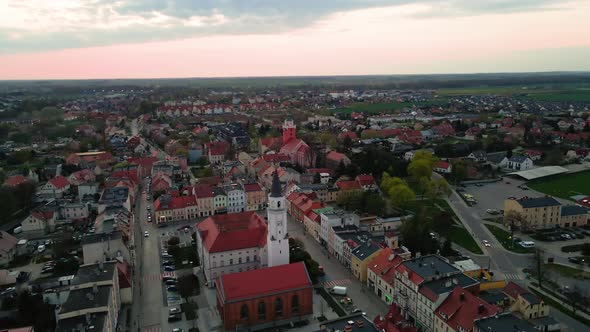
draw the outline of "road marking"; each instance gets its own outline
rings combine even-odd
[[[160,325],[151,325],[153,326],[144,327],[143,330],[145,332],[160,332],[161,330],[161,329]]]
[[[332,280],[324,282],[324,287],[329,288],[331,288],[335,286],[340,286],[350,284],[353,282],[349,279],[340,279],[338,280]]]
[[[505,275],[505,279],[508,280],[521,280],[521,278],[518,274],[506,273]]]
[[[163,280],[164,277],[176,277],[176,273],[171,271],[167,271],[160,274],[157,274],[145,275],[143,278],[144,281],[159,281]]]

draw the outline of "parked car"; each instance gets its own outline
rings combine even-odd
[[[164,271],[171,272],[171,271],[175,271],[175,266],[171,265],[172,266],[164,266]]]
[[[149,237],[149,232],[147,231],[144,232],[144,237],[147,237],[145,238]]]
[[[44,245],[40,245],[37,247],[37,251],[40,253],[42,253],[46,250],[46,246]]]
[[[491,245],[488,240],[483,240],[483,243],[485,247],[491,247]]]
[[[168,318],[168,322],[173,322],[178,321],[182,319],[181,314],[169,314]]]
[[[568,257],[568,261],[575,264],[583,264],[585,260],[583,259],[585,258],[577,257]]]
[[[175,280],[166,280],[165,283],[166,286],[175,286],[177,283],[177,281]]]
[[[173,266],[174,264],[174,262],[172,261],[166,261],[162,262],[162,265],[165,266]]]
[[[179,308],[173,307],[169,309],[169,314],[179,314],[181,313],[181,309]]]
[[[171,285],[166,288],[168,290],[166,291],[173,292],[177,292],[178,290],[176,286],[175,285]]]

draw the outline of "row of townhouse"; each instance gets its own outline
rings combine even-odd
[[[163,223],[177,221],[183,221],[225,213],[234,213],[246,211],[256,211],[265,208],[267,204],[266,191],[257,183],[242,184],[238,183],[232,183],[221,186],[201,185],[194,186],[187,196],[173,196],[169,194],[162,195],[154,201],[154,209],[155,219],[157,223]]]
[[[504,287],[485,294],[479,293],[483,288],[479,280],[460,268],[457,264],[452,264],[444,258],[437,255],[431,255],[410,259],[409,254],[399,254],[399,248],[384,248],[369,263],[366,286],[386,303],[400,308],[403,315],[410,318],[419,330],[440,332],[459,331],[504,331],[500,328],[508,326],[518,326],[520,331],[528,331],[547,330],[550,326],[554,328],[556,323],[549,315],[548,305],[535,295],[518,285],[510,283]]]

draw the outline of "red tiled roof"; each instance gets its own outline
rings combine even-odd
[[[576,203],[583,206],[588,207],[590,208],[590,196],[586,196],[588,197],[585,197],[576,201]]]
[[[191,206],[197,206],[196,196],[180,196],[178,197],[172,197],[169,203],[164,206],[161,201],[161,197],[158,198],[154,204],[154,209],[157,211],[182,209]]]
[[[385,248],[378,253],[368,264],[368,268],[372,271],[378,276],[386,281],[392,285],[394,282],[395,272],[396,268],[403,260],[402,258],[393,254],[393,250],[390,248]]]
[[[212,186],[208,185],[196,185],[195,188],[195,193],[197,197],[197,198],[201,198],[214,197],[214,193],[212,189]]]
[[[373,176],[369,174],[361,174],[357,176],[355,180],[362,186],[375,184],[375,180]]]
[[[223,275],[217,281],[217,286],[221,288],[221,293],[223,297],[222,302],[225,303],[251,298],[257,298],[285,291],[294,290],[313,287],[303,262],[295,263],[260,269],[237,273]]]
[[[346,157],[346,155],[338,152],[336,151],[331,151],[326,155],[326,159],[332,160],[338,162],[339,162],[345,159]]]
[[[60,175],[48,181],[55,187],[59,189],[62,189],[69,185],[68,179],[64,177]]]
[[[293,139],[289,141],[281,148],[281,151],[286,151],[287,154],[293,154],[298,150],[302,147],[307,147],[306,143],[300,139]],[[300,146],[301,143],[301,147]]]
[[[473,327],[474,321],[481,318],[489,317],[501,312],[501,309],[482,300],[459,286],[457,286],[440,305],[436,311],[435,309],[435,314],[449,326],[456,330],[460,327],[465,331],[472,331]]]
[[[18,243],[18,239],[10,234],[4,231],[0,230],[0,251],[8,252],[14,248],[17,244]]]
[[[451,166],[449,162],[439,160],[435,162],[434,168],[443,169],[447,169]]]
[[[211,253],[222,252],[247,248],[258,247],[263,248],[266,244],[267,230],[267,226],[265,222],[256,212],[250,211],[243,212],[210,216],[202,222],[197,225],[197,228],[200,233],[203,240],[203,246]]]
[[[358,190],[362,189],[360,184],[358,182],[354,181],[340,181],[336,183],[336,186],[341,190]]]
[[[262,190],[259,184],[257,183],[254,183],[250,184],[245,184],[243,185],[245,193],[246,192],[251,192],[260,191]]]
[[[40,220],[48,220],[54,217],[54,211],[48,210],[37,210],[32,212],[32,215],[36,218]]]
[[[343,132],[338,135],[338,137],[340,140],[344,140],[347,136],[348,137],[352,140],[358,140],[358,137],[356,133],[354,132]]]
[[[119,285],[120,288],[128,288],[132,285],[129,265],[127,263],[117,262],[116,264],[118,273]]]
[[[311,174],[322,173],[327,173],[331,175],[329,176],[333,176],[334,175],[334,171],[332,169],[326,168],[310,168],[306,170],[308,171],[307,172]]]
[[[12,187],[15,187],[23,183],[27,182],[27,180],[24,176],[20,175],[14,175],[16,176],[11,176],[6,179],[4,183],[4,185]]]
[[[527,292],[525,289],[518,285],[513,282],[509,282],[502,291],[513,298],[517,298],[519,294],[522,294]]]
[[[289,159],[289,157],[282,153],[274,153],[270,154],[266,154],[262,156],[262,159],[267,162],[277,162],[288,161]]]

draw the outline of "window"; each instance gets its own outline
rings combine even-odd
[[[246,262],[249,262],[250,261],[250,257],[248,255],[246,258]]]
[[[283,312],[283,302],[281,298],[277,298],[275,301],[275,316],[282,316]]]
[[[299,311],[299,302],[298,295],[294,295],[292,296],[291,309],[293,313],[298,313]]]
[[[242,259],[240,256],[238,259],[238,263],[241,264],[242,263]]]
[[[243,320],[248,320],[248,308],[246,304],[243,304],[240,311],[240,319]]]
[[[233,265],[233,259],[230,259],[229,262],[230,265]]]
[[[266,319],[266,307],[264,302],[259,302],[258,307],[258,320],[262,320],[261,321]]]

